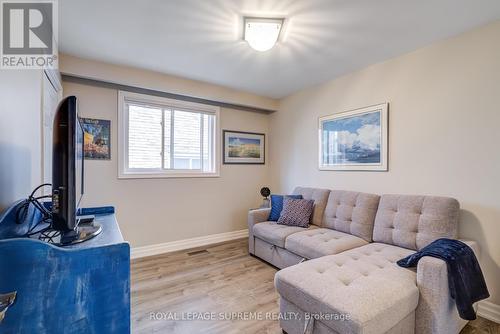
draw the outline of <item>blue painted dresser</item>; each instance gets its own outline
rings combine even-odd
[[[17,291],[16,302],[6,311],[4,320],[0,324],[0,333],[51,333],[93,333],[97,334],[114,333],[130,333],[130,245],[124,241],[114,214],[96,214],[96,222],[102,225],[103,230],[101,234],[86,242],[68,247],[59,247],[35,239],[21,238],[31,223],[15,224],[15,205],[0,216],[0,294]],[[38,212],[30,209],[28,221],[36,221]]]

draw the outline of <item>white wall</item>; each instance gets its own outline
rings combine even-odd
[[[500,305],[500,55],[500,21],[487,26],[382,63],[374,65],[324,84],[300,92],[282,100],[279,112],[271,115],[270,144],[273,188],[289,193],[295,185],[311,186],[379,193],[431,194],[456,197],[462,205],[459,233],[462,237],[477,240],[482,248],[481,260],[491,295],[491,301]],[[319,171],[317,164],[317,127],[318,117],[375,104],[390,102],[389,153],[389,172],[347,172]]]
[[[17,200],[27,197],[32,190],[42,182],[42,147],[41,138],[42,70],[0,70],[0,212]]]
[[[65,82],[63,86],[65,96],[76,95],[79,101],[79,109],[83,117],[107,119],[111,119],[111,161],[96,161],[86,160],[84,206],[114,205],[117,210],[117,217],[125,239],[129,241],[133,247],[155,244],[201,236],[245,229],[248,209],[258,206],[262,202],[258,190],[269,183],[269,165],[222,165],[219,178],[137,179],[117,179],[118,168],[117,163],[117,90]],[[267,115],[262,114],[221,108],[221,129],[268,133],[269,120]]]

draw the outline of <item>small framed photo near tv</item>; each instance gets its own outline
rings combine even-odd
[[[265,164],[265,134],[259,133],[246,132],[223,130],[223,164]]]
[[[388,103],[384,103],[376,105],[326,116],[319,118],[319,170],[350,171],[388,171]]]
[[[110,135],[111,121],[99,119],[83,118],[84,140],[84,153],[85,159],[102,160],[111,160]]]

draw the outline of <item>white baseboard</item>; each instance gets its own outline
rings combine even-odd
[[[487,301],[482,301],[478,303],[478,308],[477,312],[478,316],[480,316],[487,319],[500,324],[500,305],[495,304]]]
[[[155,255],[193,248],[199,247],[222,242],[248,237],[248,230],[242,230],[211,235],[175,241],[139,247],[135,247],[131,248],[131,259],[135,259]]]

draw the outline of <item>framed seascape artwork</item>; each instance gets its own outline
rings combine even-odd
[[[82,119],[84,134],[84,155],[85,159],[106,160],[111,160],[110,141],[110,120],[105,120],[84,118]]]
[[[368,107],[331,115],[319,118],[319,170],[327,170],[368,171],[388,171],[388,103]]]
[[[265,134],[259,133],[244,132],[224,130],[223,133],[223,164],[265,164]]]

